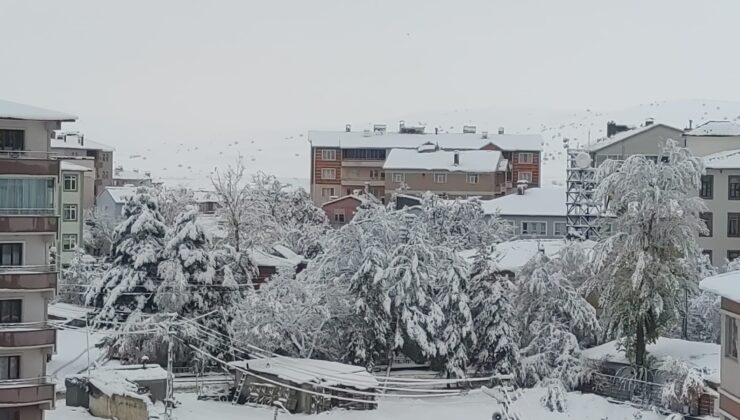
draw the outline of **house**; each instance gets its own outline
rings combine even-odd
[[[722,311],[720,372],[719,403],[719,412],[724,420],[740,420],[740,365],[738,357],[738,349],[740,345],[740,340],[738,332],[740,328],[740,271],[732,271],[703,279],[700,284],[701,289],[721,296],[721,311]]]
[[[87,166],[80,165],[67,160],[60,161],[61,173],[61,183],[60,194],[61,212],[62,216],[60,224],[60,230],[61,246],[58,250],[62,265],[67,266],[73,257],[75,249],[81,242],[83,237],[84,203],[84,192],[88,190],[86,182],[87,180],[85,174],[93,171]]]
[[[280,270],[288,270],[297,274],[307,267],[307,262],[305,258],[295,253],[286,247],[281,245],[275,245],[268,250],[256,249],[250,250],[250,256],[257,267],[258,273],[257,278],[253,281],[255,288],[257,288]]]
[[[384,165],[392,150],[399,149],[417,150],[428,148],[432,145],[442,151],[492,150],[500,152],[503,159],[510,163],[504,174],[505,193],[513,192],[513,183],[520,179],[527,180],[531,186],[540,186],[542,137],[538,135],[504,133],[501,127],[495,135],[484,131],[478,134],[475,126],[466,126],[462,133],[448,133],[435,129],[435,133],[427,133],[424,127],[411,127],[400,121],[398,132],[389,132],[385,124],[375,124],[371,130],[352,131],[351,125],[347,125],[344,131],[309,131],[308,138],[311,145],[311,181],[310,194],[317,206],[341,196],[350,195],[357,189],[366,189],[376,197],[387,200],[398,186],[386,174]],[[451,195],[468,195],[468,193],[454,194],[457,183],[453,183],[445,189],[439,184],[434,190]],[[387,190],[390,181],[391,190]],[[465,186],[470,185],[463,180]]]
[[[661,123],[655,123],[651,120],[647,120],[641,127],[628,129],[618,126],[611,122],[607,125],[607,137],[599,140],[586,147],[586,151],[590,154],[595,167],[600,166],[606,159],[617,160],[622,160],[630,156],[639,154],[656,159],[661,152],[667,140],[671,139],[680,143],[683,135],[683,130]]]
[[[376,409],[375,396],[352,393],[355,391],[371,394],[378,388],[378,380],[363,367],[327,361],[276,356],[228,363],[234,374],[234,388],[241,391],[236,398],[239,403],[252,403],[272,405],[274,401],[283,400],[282,405],[291,413],[317,414],[335,408],[361,410]],[[335,396],[346,400],[324,397]],[[368,402],[360,402],[356,400],[364,400]]]
[[[137,187],[129,186],[125,186],[121,187],[106,187],[96,199],[96,209],[99,214],[107,216],[114,220],[120,220],[122,216],[123,207],[127,199],[134,196]]]
[[[50,144],[51,150],[57,158],[64,159],[93,159],[94,173],[93,197],[98,197],[105,187],[113,185],[112,177],[113,175],[113,148],[104,144],[85,138],[84,134],[77,132],[61,131],[57,131],[51,139]],[[91,208],[90,203],[86,203],[86,209]]]
[[[195,202],[201,214],[215,214],[216,210],[221,207],[220,200],[218,194],[212,191],[202,190],[197,190],[193,192]]]
[[[445,197],[454,198],[480,197],[491,198],[506,193],[506,174],[509,169],[509,164],[500,151],[484,150],[451,151],[439,150],[435,144],[425,144],[416,149],[391,149],[382,167],[386,175],[385,180],[386,199],[389,199],[393,191],[401,191],[408,195],[420,195],[428,191]]]
[[[513,226],[515,235],[520,238],[544,238],[563,239],[566,235],[566,193],[563,187],[542,187],[540,188],[519,188],[517,193],[508,195],[490,200],[482,200],[481,204],[485,213],[491,215],[496,214],[502,219],[508,222]]]
[[[56,331],[47,321],[47,303],[55,297],[60,262],[51,252],[59,247],[62,176],[61,162],[54,158],[49,142],[55,131],[61,129],[63,123],[76,121],[77,117],[66,113],[0,100],[0,312],[2,316],[0,328],[0,416],[20,420],[40,419],[44,417],[43,411],[54,407],[55,385],[47,377],[46,362],[52,355],[57,342]]]
[[[343,226],[351,221],[356,213],[358,208],[363,202],[359,196],[354,194],[341,197],[325,202],[322,207],[331,225],[337,227]]]
[[[661,395],[666,383],[672,380],[670,371],[661,368],[664,363],[680,362],[699,371],[704,380],[704,391],[697,400],[688,402],[688,409],[685,414],[704,416],[715,415],[715,403],[717,399],[717,391],[720,381],[720,346],[713,343],[696,342],[679,339],[661,337],[654,343],[648,344],[647,351],[654,361],[655,369],[648,371],[646,380],[634,380],[635,372],[623,349],[618,346],[618,341],[612,341],[582,351],[582,357],[596,366],[598,373],[592,375],[591,380],[585,384],[583,390],[616,399],[629,401],[639,396],[641,402],[662,406]]]
[[[128,185],[139,186],[151,186],[152,184],[151,172],[141,172],[137,169],[131,170],[124,170],[123,166],[120,165],[115,167],[112,179],[112,186],[120,186],[120,187]]]
[[[720,152],[738,149],[740,142],[740,124],[730,121],[710,121],[686,132],[683,137],[685,147],[689,148],[695,156],[705,156]]]

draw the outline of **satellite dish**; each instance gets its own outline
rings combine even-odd
[[[575,158],[575,164],[577,168],[581,169],[585,169],[589,167],[590,167],[592,160],[588,153],[584,152],[580,152]]]

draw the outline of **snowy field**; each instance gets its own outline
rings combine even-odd
[[[381,402],[379,409],[370,411],[354,411],[338,410],[311,416],[280,414],[278,418],[286,419],[291,417],[337,420],[454,420],[458,419],[473,420],[488,420],[498,407],[491,398],[476,390],[467,396],[441,398],[430,400],[400,400],[390,398]],[[613,404],[598,396],[589,394],[570,393],[568,400],[568,411],[564,413],[553,413],[541,406],[539,400],[543,392],[540,388],[526,391],[515,403],[515,410],[519,413],[522,420],[576,420],[633,420],[638,417],[644,420],[664,420],[665,416],[647,411],[641,411],[630,406]],[[195,394],[177,394],[176,398],[182,403],[174,412],[176,420],[200,420],[210,418],[221,420],[272,420],[274,414],[271,409],[239,405],[235,406],[228,403],[208,401],[198,401]],[[63,400],[58,400],[56,409],[47,413],[47,420],[94,419],[85,409],[66,407]],[[637,412],[643,416],[634,416]]]

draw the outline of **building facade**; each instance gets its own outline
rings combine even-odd
[[[701,216],[707,226],[709,233],[700,237],[699,244],[715,266],[720,266],[740,256],[740,149],[731,151],[718,153],[703,157],[707,173],[701,179],[702,184],[699,194],[707,206],[708,211]]]
[[[408,127],[401,121],[398,132],[389,132],[383,124],[375,124],[372,130],[352,131],[349,125],[342,131],[309,131],[308,138],[311,145],[310,193],[315,204],[319,205],[342,196],[354,194],[358,190],[366,191],[385,201],[392,193],[388,188],[395,190],[395,183],[389,178],[384,167],[387,158],[394,149],[418,150],[422,146],[431,144],[443,151],[491,150],[501,152],[502,158],[509,162],[509,166],[502,176],[506,194],[514,191],[514,185],[518,179],[525,179],[533,186],[540,186],[542,139],[540,135],[505,134],[503,129],[499,129],[498,134],[477,133],[475,127],[465,127],[464,133],[448,133],[437,130],[433,133],[427,133],[425,127]],[[449,192],[453,190],[437,189],[436,191]],[[417,185],[425,184],[421,178]]]
[[[356,214],[358,207],[362,204],[362,200],[358,196],[352,195],[348,195],[328,201],[322,205],[322,208],[326,214],[330,224],[335,227],[340,227],[350,222]]]
[[[138,186],[152,186],[151,172],[141,172],[138,170],[125,170],[121,165],[115,167],[112,182],[112,186],[125,186],[129,185]]]
[[[48,142],[55,130],[60,130],[62,122],[76,120],[75,116],[10,102],[0,101],[0,284],[0,390],[0,418],[27,420],[43,419],[45,410],[53,407],[55,395],[54,385],[46,375],[46,364],[54,351],[56,343],[56,332],[47,322],[47,303],[55,297],[59,262],[52,251],[57,248],[60,223],[60,195],[61,161],[52,158]]]
[[[64,267],[72,260],[76,247],[82,243],[83,236],[85,195],[87,189],[85,173],[93,172],[90,168],[65,161],[60,161],[61,170],[60,187],[60,242],[58,249],[61,263]]]
[[[99,215],[107,217],[111,220],[118,220],[122,219],[123,206],[128,198],[134,195],[137,187],[125,186],[127,187],[114,187],[110,186],[105,188],[97,198],[95,206]]]
[[[106,145],[85,138],[82,134],[75,132],[58,132],[55,137],[51,139],[51,150],[57,158],[74,159],[86,158],[93,161],[94,176],[93,191],[93,197],[98,197],[105,187],[113,185],[113,155],[114,149]],[[86,203],[86,209],[92,208],[92,203]]]
[[[710,121],[684,133],[684,146],[690,149],[695,156],[705,156],[720,152],[738,149],[740,146],[740,125],[730,121]]]
[[[647,121],[642,127],[616,132],[608,130],[608,132],[615,133],[611,136],[600,140],[588,146],[587,149],[595,166],[599,166],[608,159],[615,160],[622,160],[630,156],[639,154],[657,159],[661,152],[667,140],[671,139],[681,144],[683,139],[683,130],[663,124]]]
[[[496,214],[503,220],[509,222],[512,227],[515,238],[522,239],[564,239],[567,233],[566,228],[566,193],[564,188],[553,187],[519,189],[516,193],[481,202],[484,212],[490,215]]]

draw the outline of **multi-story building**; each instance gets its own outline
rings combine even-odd
[[[740,348],[740,287],[740,272],[732,271],[703,279],[700,285],[702,289],[721,296],[721,344],[722,350],[720,360],[719,414],[722,420],[740,420],[740,365],[738,355],[738,348]]]
[[[514,233],[517,238],[534,238],[563,239],[566,235],[566,193],[563,187],[542,187],[540,188],[519,188],[516,194],[511,194],[501,197],[481,202],[484,212],[491,215],[496,214],[503,220],[511,224]]]
[[[85,158],[93,160],[94,174],[93,197],[98,197],[105,187],[113,185],[113,153],[114,149],[106,145],[87,139],[83,134],[76,132],[58,132],[51,140],[51,149],[58,158],[73,159]],[[85,210],[92,208],[92,202],[86,199]]]
[[[610,135],[589,145],[586,149],[590,154],[594,165],[598,167],[607,159],[616,160],[622,160],[630,156],[639,154],[655,158],[660,154],[667,140],[671,139],[681,143],[683,135],[683,130],[665,124],[657,123],[647,120],[643,126],[631,129],[610,122],[607,131]]]
[[[112,186],[119,186],[121,187],[129,185],[138,186],[151,186],[152,184],[151,172],[141,172],[137,169],[131,170],[126,170],[120,165],[115,167],[112,183]]]
[[[699,243],[714,265],[719,266],[740,256],[740,149],[724,152],[720,152],[703,157],[706,173],[702,178],[702,184],[699,195],[703,198],[708,208],[708,212],[701,214],[709,231],[708,235],[701,237]]]
[[[55,296],[59,261],[54,259],[52,250],[56,247],[59,232],[60,162],[50,156],[49,141],[55,130],[60,130],[62,122],[76,120],[75,116],[0,100],[0,419],[43,419],[43,410],[53,408],[55,395],[53,384],[46,375],[46,363],[53,353],[56,342],[56,331],[47,324],[47,302]]]
[[[59,252],[61,264],[66,267],[74,256],[75,248],[82,242],[84,219],[83,211],[86,191],[91,192],[87,189],[85,173],[93,172],[91,168],[64,160],[59,163],[61,167],[60,192],[61,213],[60,230],[60,244],[57,248]]]
[[[740,125],[730,121],[710,121],[686,132],[683,137],[685,147],[689,148],[695,156],[704,156],[719,152],[738,149],[740,146]]]
[[[426,144],[431,144],[443,151],[487,150],[498,151],[510,164],[505,174],[504,185],[507,193],[513,192],[517,180],[524,179],[532,186],[540,186],[542,139],[540,135],[505,134],[503,129],[499,129],[497,134],[477,133],[475,127],[469,126],[464,128],[463,133],[444,133],[437,130],[433,133],[426,133],[424,127],[410,127],[401,122],[398,132],[388,132],[385,125],[374,125],[373,130],[353,131],[349,125],[342,131],[309,131],[308,138],[311,145],[311,195],[317,206],[344,195],[351,195],[356,190],[365,190],[377,197],[383,199],[391,194],[386,189],[387,177],[383,166],[392,149],[408,149],[415,150]]]

